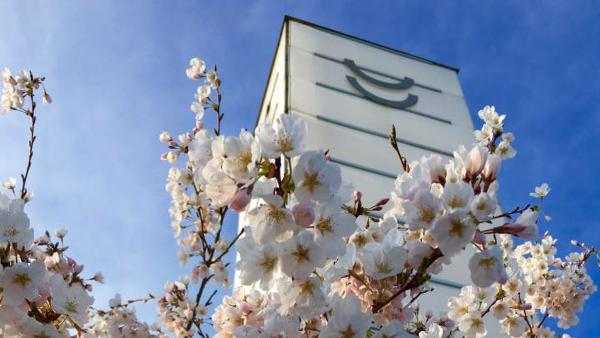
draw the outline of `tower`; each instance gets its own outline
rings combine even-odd
[[[403,169],[387,138],[391,127],[395,125],[398,143],[402,152],[410,161],[433,152],[449,159],[458,145],[471,145],[473,141],[473,126],[458,76],[458,69],[371,42],[292,17],[285,16],[256,124],[272,121],[278,114],[290,114],[306,121],[308,125],[307,145],[309,149],[328,149],[332,161],[341,166],[343,180],[352,182],[357,190],[363,193],[365,204],[372,205],[381,198],[388,197],[394,186],[394,180]],[[455,258],[452,265],[446,266],[441,274],[433,277],[431,282],[436,291],[423,295],[418,301],[421,307],[436,312],[446,311],[448,298],[457,294],[462,286],[471,283],[467,260],[473,252],[468,250]]]

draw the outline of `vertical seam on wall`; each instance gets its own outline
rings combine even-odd
[[[290,72],[290,39],[291,33],[290,35],[291,26],[290,21],[286,16],[286,31],[285,54],[285,106],[284,113],[289,115],[289,107],[291,91],[290,90],[290,77],[291,79]]]

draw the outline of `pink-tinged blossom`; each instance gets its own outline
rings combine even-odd
[[[514,236],[518,237],[524,240],[535,240],[538,235],[538,230],[537,221],[539,213],[531,209],[527,209],[520,215],[514,223],[508,223],[501,226],[497,228],[497,232],[502,233],[510,234]]]

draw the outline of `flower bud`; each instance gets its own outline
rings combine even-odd
[[[294,218],[296,224],[305,228],[309,226],[314,222],[315,218],[315,214],[313,208],[309,205],[302,203],[295,205],[292,209],[292,211]]]
[[[179,142],[184,146],[189,144],[192,140],[192,138],[190,134],[189,133],[186,133],[178,135]]]
[[[538,212],[527,208],[517,219],[514,223],[508,223],[501,226],[495,228],[495,232],[500,233],[510,234],[514,236],[518,237],[524,240],[533,240],[537,239],[538,233],[538,228],[537,224]]]
[[[166,154],[166,159],[170,164],[174,164],[178,159],[178,154],[176,152],[172,151],[171,151]]]
[[[99,283],[104,283],[104,275],[100,272],[96,272],[92,278],[91,279]]]
[[[488,151],[486,148],[479,146],[474,146],[468,154],[465,161],[466,177],[470,178],[479,175],[482,171],[486,162]]]
[[[14,190],[16,186],[16,179],[11,177],[2,183],[4,187],[5,188],[10,190]]]
[[[236,192],[231,201],[229,205],[229,207],[233,210],[237,212],[241,212],[245,210],[246,206],[250,203],[251,197],[247,189],[241,189]]]
[[[362,199],[362,193],[359,191],[354,191],[353,196],[353,200],[356,202]]]
[[[166,143],[172,140],[172,137],[169,132],[165,131],[164,131],[160,134],[159,139],[161,143]]]
[[[495,180],[500,169],[501,165],[501,158],[499,155],[495,154],[490,154],[492,155],[489,155],[485,164],[483,173],[484,179],[487,182],[491,182]]]
[[[486,244],[486,240],[485,235],[484,235],[480,232],[482,231],[476,230],[475,235],[473,241],[478,244],[483,246]]]
[[[42,102],[45,104],[49,104],[53,101],[50,95],[45,91],[44,92],[42,98]]]
[[[114,297],[109,300],[109,306],[110,308],[114,308],[120,306],[121,304],[121,298],[120,294],[116,293]]]

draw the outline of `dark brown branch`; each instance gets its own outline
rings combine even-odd
[[[392,127],[389,137],[389,140],[391,145],[396,152],[398,156],[402,166],[403,170],[407,173],[409,173],[411,169],[406,158],[402,154],[399,149],[399,147],[397,143],[397,137],[395,127],[393,124]]]
[[[427,275],[426,271],[438,258],[443,257],[442,252],[438,249],[436,249],[429,258],[425,259],[417,271],[409,281],[399,290],[383,302],[378,303],[373,305],[373,313],[377,313],[379,311],[391,302],[400,295],[406,291],[417,287],[421,285],[427,281],[426,275]]]

